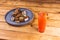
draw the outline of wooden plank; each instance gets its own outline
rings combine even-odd
[[[47,22],[47,26],[50,27],[60,27],[60,20],[48,20]]]
[[[5,21],[5,16],[1,15],[0,16],[0,21],[6,22]]]
[[[22,32],[33,33],[40,34],[40,31],[39,33],[37,28],[34,27],[39,27],[34,25],[32,28],[30,25],[29,25],[17,27],[16,25],[16,27],[9,25],[6,23],[1,22],[0,25],[0,29],[4,30],[8,30],[13,31]],[[47,35],[54,36],[60,36],[60,31],[59,33],[60,27],[58,27],[59,25],[57,27],[53,26],[54,27],[50,26],[52,27],[48,26],[50,27],[46,27],[45,32],[42,34],[46,35],[45,34]],[[55,23],[54,25],[56,25]],[[6,26],[5,27],[5,25],[6,25]]]
[[[13,40],[39,40],[40,39],[40,35],[31,33],[20,32],[12,31],[0,30],[0,39]]]
[[[31,7],[34,7],[34,6],[38,7],[38,6],[41,7],[42,6],[42,7],[49,7],[49,8],[60,8],[60,6],[59,6],[60,4],[40,4],[40,5],[36,3],[31,3],[31,2],[23,2],[23,1],[20,1],[20,2],[16,1],[14,3],[13,1],[0,2],[0,4],[4,5],[4,6],[9,6],[9,5],[12,6],[12,5],[14,6],[14,5],[19,6],[20,5],[20,6],[31,6]],[[11,5],[11,4],[13,4]],[[31,4],[31,5],[30,4]],[[1,5],[0,5],[1,6]]]
[[[37,15],[35,16],[38,16],[38,13],[41,12],[47,12],[48,14],[52,13],[57,14],[60,12],[60,9],[50,8],[41,8],[37,7],[39,8],[35,7],[24,7],[29,9],[32,10],[33,13]],[[1,11],[0,14],[3,15],[4,15],[10,10],[15,8],[12,7],[3,7],[5,8],[1,7],[0,8],[1,8],[0,11]],[[9,9],[10,8],[12,9]],[[43,11],[43,9],[44,9],[44,10]],[[52,9],[52,10],[51,11],[51,9]],[[3,13],[4,14],[2,14],[2,13]]]
[[[59,32],[60,28],[58,27],[46,27],[46,29],[44,33],[42,34],[53,35],[51,36],[56,36],[60,37],[60,30]]]
[[[23,32],[11,31],[4,30],[0,30],[0,38],[3,39],[12,39],[10,40],[15,39],[15,40],[19,39],[19,40],[23,38],[28,40],[30,38],[32,40],[33,39],[34,40],[51,40],[49,39],[53,40],[57,40],[56,39],[60,40],[60,32],[57,30],[60,30],[60,28],[51,27],[47,27],[45,32],[43,33],[37,33],[39,34],[31,33],[27,33]],[[36,38],[37,39],[35,39],[35,38]]]
[[[49,13],[48,15],[49,19],[54,20],[55,20],[59,21],[60,19],[60,13]]]
[[[13,26],[9,25],[5,22],[0,22],[0,29],[7,30],[18,31],[31,33],[37,33],[39,31],[29,25],[21,26],[17,27],[19,26]]]

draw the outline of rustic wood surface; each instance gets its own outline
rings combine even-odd
[[[10,1],[6,0],[8,1],[0,1],[0,39],[13,40],[60,40],[60,30],[59,32],[60,28],[60,4],[39,4],[34,2],[33,4],[33,2],[19,1]],[[33,23],[32,21],[33,26],[32,28],[30,24],[20,27],[22,26],[18,27],[17,26],[15,27],[10,25],[5,22],[5,18],[4,18],[7,12],[11,10],[11,9],[18,8],[16,7],[21,7],[30,9],[31,11],[32,9],[32,13],[33,12],[35,17]],[[38,17],[38,13],[40,12],[44,12],[48,13],[47,25],[46,29],[44,33],[39,33],[37,29],[38,27],[38,19],[37,21]]]

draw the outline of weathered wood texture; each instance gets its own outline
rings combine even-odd
[[[24,1],[27,2],[25,1],[30,2],[41,3],[60,3],[60,0],[9,0],[10,1]],[[4,0],[4,2],[7,1],[8,1],[8,0]],[[3,0],[1,0],[1,1],[2,1]]]
[[[40,35],[36,34],[28,33],[22,32],[10,31],[0,30],[0,37],[1,39],[12,40],[39,40],[40,38],[39,39]]]
[[[4,38],[4,39],[6,38],[10,40],[17,40],[18,39],[18,40],[40,40],[41,39],[41,40],[49,40],[50,39],[50,40],[57,40],[57,39],[60,40],[60,34],[59,33],[60,33],[60,31],[58,31],[59,29],[58,28],[60,28],[60,4],[38,4],[38,3],[36,3],[35,2],[33,3],[33,2],[26,2],[26,1],[8,1],[8,0],[7,1],[5,0],[5,1],[0,1],[0,28],[1,30],[0,30],[0,38]],[[18,27],[16,26],[16,27],[7,24],[5,21],[5,18],[4,17],[5,17],[5,14],[10,10],[18,7],[28,8],[28,9],[32,10],[33,13],[34,13],[35,16],[34,22],[32,22],[32,23],[34,27],[31,27],[30,23],[29,25],[26,25],[22,27],[20,26],[20,27]],[[38,20],[37,20],[38,19],[38,14],[39,12],[45,12],[48,13],[47,26],[48,26],[44,34],[40,34],[36,28],[38,27]],[[21,32],[27,32],[27,33],[21,33]],[[31,35],[33,35],[32,37]],[[51,29],[53,29],[51,30]],[[41,35],[39,36],[39,35]],[[25,38],[25,37],[27,37]],[[53,27],[53,28],[52,28]],[[56,28],[57,28],[57,29]],[[56,30],[55,29],[56,29]],[[56,32],[55,32],[56,31]],[[57,31],[58,31],[58,32]]]

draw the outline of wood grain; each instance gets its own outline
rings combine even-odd
[[[15,40],[60,40],[60,30],[59,32],[60,28],[60,17],[59,19],[60,15],[60,4],[45,4],[47,3],[43,4],[35,3],[31,2],[21,1],[10,1],[6,0],[8,1],[4,0],[6,1],[0,1],[0,38],[2,39]],[[6,23],[5,18],[6,13],[11,10],[15,8],[16,8],[19,7],[27,8],[31,10],[32,10],[33,14],[34,12],[34,17],[35,17],[32,23],[33,26],[31,28],[31,24],[25,25],[26,26],[22,26],[16,27],[18,26],[14,27],[16,26],[12,26]],[[40,12],[44,12],[48,13],[47,26],[45,32],[43,33],[38,32],[37,27],[38,29],[38,13]],[[30,6],[30,4],[31,4],[31,5]]]
[[[40,39],[40,35],[31,33],[19,32],[10,31],[0,30],[0,39],[13,40],[39,40]]]

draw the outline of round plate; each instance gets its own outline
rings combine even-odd
[[[13,25],[17,26],[24,25],[30,23],[33,18],[33,14],[31,10],[24,8],[20,8],[21,11],[25,10],[28,16],[29,16],[29,20],[24,22],[21,22],[17,23],[13,21],[11,21],[11,19],[13,12],[17,9],[13,9],[8,12],[5,16],[5,19],[7,23]]]

